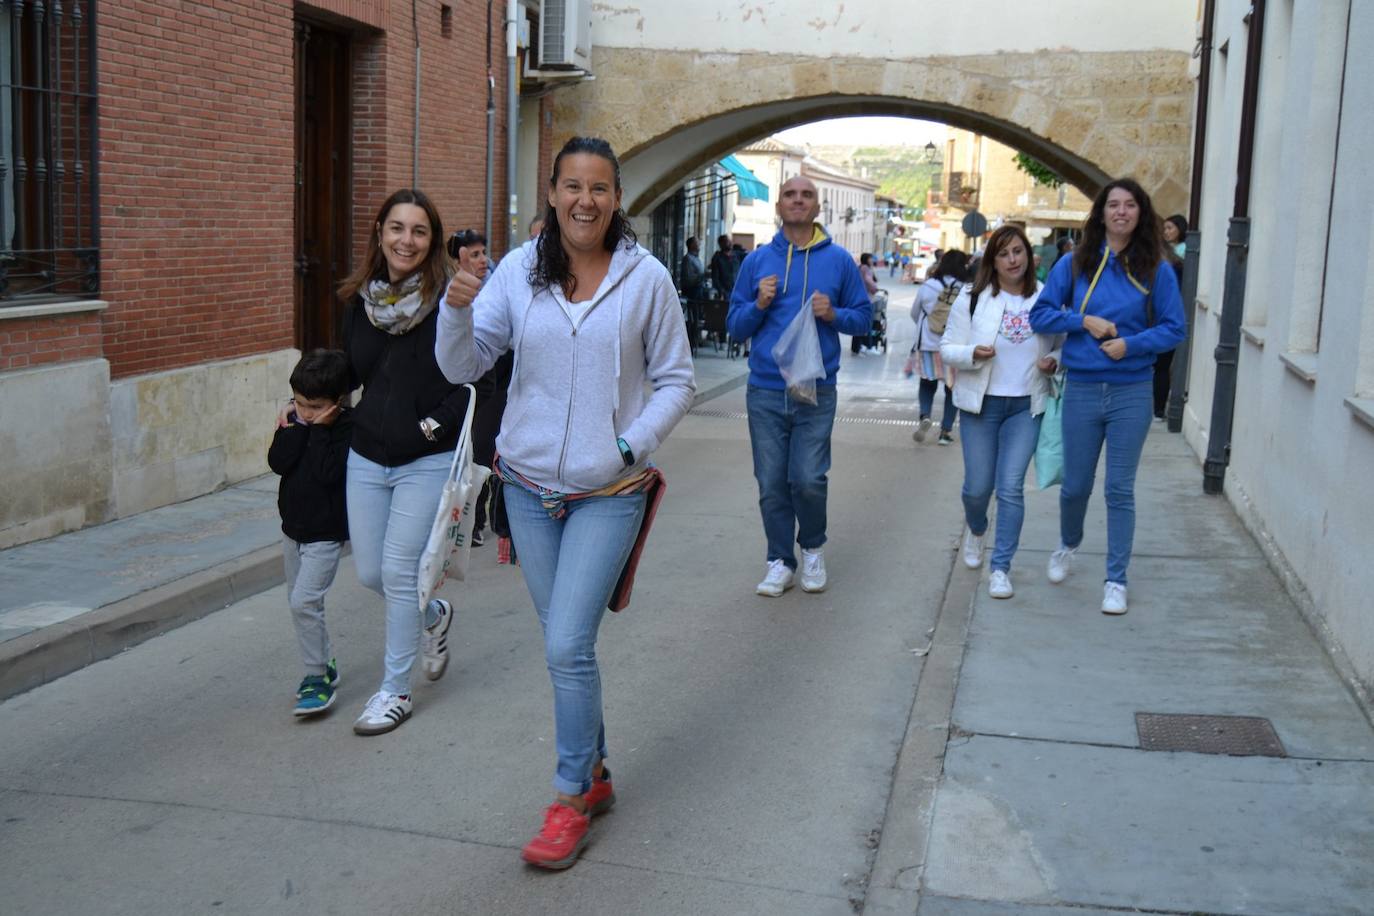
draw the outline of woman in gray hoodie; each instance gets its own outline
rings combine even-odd
[[[573,137],[555,159],[542,235],[505,257],[470,306],[463,305],[476,281],[460,273],[441,311],[435,354],[446,376],[454,382],[480,378],[508,348],[514,351],[514,366],[497,451],[511,533],[545,639],[546,660],[553,686],[557,760],[554,803],[546,809],[543,829],[521,852],[526,862],[549,869],[572,866],[586,842],[590,818],[614,803],[606,756],[596,641],[600,622],[638,534],[655,474],[647,460],[690,407],[696,386],[680,303],[669,271],[638,244],[621,208],[620,164],[605,140]]]

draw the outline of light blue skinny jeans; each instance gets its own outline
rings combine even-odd
[[[613,590],[636,539],[646,505],[645,493],[586,498],[565,502],[566,515],[552,519],[538,496],[522,485],[508,483],[502,488],[513,544],[544,635],[546,662],[553,688],[557,763],[553,784],[556,792],[576,796],[589,790],[596,761],[607,757],[600,679],[596,655],[596,636]]]
[[[1070,375],[1064,389],[1062,418],[1064,463],[1064,478],[1060,492],[1061,540],[1064,546],[1077,548],[1084,538],[1084,521],[1098,463],[1104,443],[1106,447],[1105,494],[1107,526],[1106,580],[1126,585],[1133,544],[1135,521],[1134,489],[1137,470],[1152,418],[1153,384],[1151,379],[1127,384],[1077,382]]]
[[[818,550],[826,541],[828,481],[827,475],[831,464],[831,438],[837,402],[836,386],[816,385],[817,405],[800,404],[782,391],[749,385],[745,394],[755,477],[759,488],[759,503],[767,544],[767,561],[783,560],[790,569],[797,569],[793,540],[806,550]]]
[[[347,467],[346,493],[350,538],[358,577],[362,585],[384,596],[386,613],[384,675],[380,690],[402,696],[410,694],[411,674],[418,651],[423,616],[418,605],[418,564],[437,511],[442,489],[452,462],[452,453],[425,456],[396,467],[385,467],[350,450]]]
[[[961,411],[961,441],[965,472],[962,496],[968,526],[975,535],[982,536],[988,528],[988,508],[995,489],[997,499],[997,519],[990,569],[1008,572],[1018,544],[1024,517],[1024,479],[1038,440],[1040,417],[1032,417],[1030,396],[1012,397],[988,395],[983,398],[981,414]]]

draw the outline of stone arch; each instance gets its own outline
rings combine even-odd
[[[1087,193],[1094,193],[1111,176],[1131,174],[1141,181],[1164,213],[1186,209],[1192,85],[1185,53],[1167,51],[1022,53],[899,60],[605,48],[597,50],[592,67],[598,78],[556,96],[554,137],[588,134],[606,137],[622,156],[626,209],[632,216],[647,212],[703,165],[769,133],[800,123],[844,115],[881,114],[926,118],[977,131],[1041,159]]]

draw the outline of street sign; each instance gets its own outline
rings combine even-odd
[[[980,237],[988,230],[988,222],[985,216],[976,210],[968,213],[964,218],[962,222],[962,229],[965,235],[974,238]]]

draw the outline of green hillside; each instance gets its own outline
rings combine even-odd
[[[941,164],[938,160],[933,164],[927,161],[924,147],[907,146],[885,147],[861,147],[830,145],[820,146],[814,145],[810,147],[812,153],[822,159],[843,167],[853,174],[862,175],[866,167],[868,179],[879,183],[878,193],[898,199],[907,207],[906,218],[919,218],[923,214],[927,190],[939,182]]]

